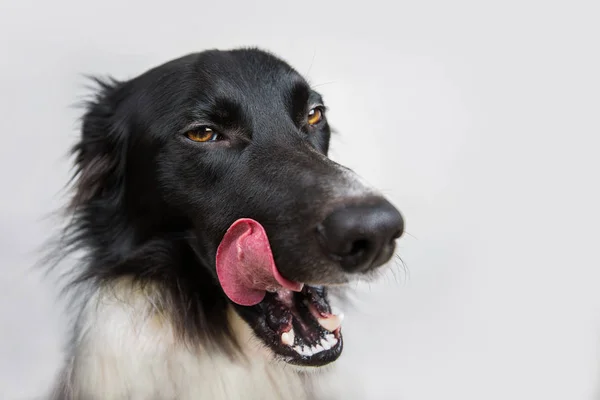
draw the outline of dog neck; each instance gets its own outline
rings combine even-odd
[[[139,287],[127,280],[121,280],[99,288],[87,298],[78,318],[70,356],[54,398],[63,400],[78,399],[180,399],[306,399],[310,397],[307,376],[284,363],[271,360],[265,356],[266,349],[258,341],[247,324],[230,308],[228,314],[230,325],[244,357],[234,357],[207,343],[191,346],[179,337],[169,320],[153,302],[152,290],[158,290],[150,286]]]

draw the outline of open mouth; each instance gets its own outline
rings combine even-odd
[[[222,240],[217,252],[216,264],[219,281],[226,295],[237,305],[238,311],[252,327],[254,331],[277,355],[290,364],[306,366],[321,366],[336,360],[340,356],[343,346],[341,331],[342,314],[333,313],[328,300],[327,289],[323,287],[311,286],[289,280],[283,277],[276,268],[265,231],[259,223],[250,219],[241,219],[232,224]]]
[[[269,346],[287,362],[292,364],[310,366],[321,366],[336,360],[340,356],[343,346],[341,330],[341,323],[343,319],[343,314],[333,314],[328,302],[326,288],[305,285],[301,292],[281,291],[274,293],[268,293],[263,301],[256,306],[255,321],[255,330]]]

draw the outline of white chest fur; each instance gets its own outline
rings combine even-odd
[[[67,382],[68,399],[136,400],[239,399],[259,400],[282,399],[307,399],[304,381],[299,374],[287,364],[270,361],[261,354],[263,350],[253,336],[249,327],[231,310],[229,316],[234,332],[250,361],[233,360],[215,349],[205,347],[189,348],[175,336],[168,319],[157,314],[147,288],[143,290],[135,289],[129,282],[122,282],[100,289],[86,302],[77,325],[77,333],[72,356],[62,378]]]

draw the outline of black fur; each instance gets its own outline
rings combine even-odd
[[[314,126],[306,124],[306,114],[316,106],[325,113],[324,101],[293,68],[269,53],[253,49],[231,51],[209,51],[189,55],[164,64],[128,81],[95,79],[98,86],[95,96],[86,106],[80,138],[73,151],[75,161],[74,192],[69,208],[70,218],[60,250],[63,256],[78,250],[84,251],[85,257],[74,269],[70,286],[94,288],[128,276],[135,285],[152,284],[160,290],[153,302],[171,321],[181,339],[191,344],[209,341],[232,354],[236,345],[227,322],[226,309],[231,305],[216,279],[215,264],[216,249],[228,227],[238,218],[251,218],[260,222],[267,232],[277,267],[289,279],[310,284],[336,284],[347,282],[347,273],[324,252],[316,234],[317,226],[333,209],[356,199],[344,197],[338,189],[348,184],[347,170],[328,159],[330,128],[326,118]],[[255,331],[265,334],[264,310],[258,305],[253,307],[233,306]],[[189,140],[185,133],[201,126],[210,126],[219,136],[215,142],[200,143]]]
[[[73,149],[76,167],[74,193],[69,209],[72,215],[62,247],[70,251],[82,249],[87,253],[85,264],[79,265],[72,286],[91,281],[93,286],[125,276],[133,277],[138,283],[159,282],[164,290],[162,301],[182,338],[193,341],[209,339],[225,346],[230,338],[224,311],[228,302],[215,278],[214,255],[220,239],[229,225],[238,217],[254,217],[263,224],[269,234],[277,264],[290,277],[305,281],[315,273],[302,267],[323,264],[322,260],[309,257],[319,253],[310,231],[326,211],[329,186],[339,172],[315,153],[327,154],[331,129],[325,120],[316,130],[303,125],[302,119],[311,103],[322,104],[322,100],[291,67],[268,53],[250,49],[229,52],[210,51],[179,58],[129,81],[95,79],[98,89],[95,96],[86,106],[80,139]],[[195,122],[215,126],[233,143],[192,143],[182,136],[185,127]],[[316,249],[312,252],[306,250],[311,244]]]

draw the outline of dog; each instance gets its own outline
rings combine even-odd
[[[131,80],[95,79],[97,87],[84,112],[80,136],[72,151],[74,161],[73,190],[67,210],[69,216],[59,250],[63,256],[77,251],[85,254],[71,271],[68,287],[74,290],[77,310],[65,361],[50,395],[52,400],[275,399],[315,399],[310,382],[316,371],[337,360],[343,350],[342,315],[330,305],[330,294],[353,281],[370,276],[390,260],[404,228],[404,218],[392,204],[350,170],[327,158],[331,132],[323,97],[288,63],[268,52],[253,47],[230,50],[210,50],[183,56],[147,71]]]

